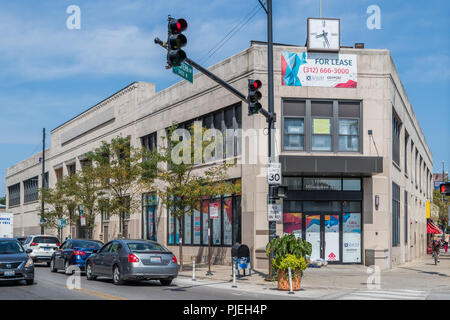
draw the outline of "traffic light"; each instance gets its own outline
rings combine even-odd
[[[258,101],[261,99],[262,95],[260,91],[259,90],[262,86],[262,84],[260,80],[255,80],[249,79],[248,84],[248,90],[249,92],[248,97],[248,115],[250,115],[257,114],[262,107],[262,106]]]
[[[187,42],[187,38],[181,33],[187,29],[187,24],[186,20],[182,19],[177,19],[169,17],[168,28],[168,35],[167,46],[168,44],[167,63],[169,67],[180,66],[182,62],[187,58],[186,54],[181,48],[185,46]]]
[[[450,182],[445,182],[447,183],[440,184],[440,193],[447,196],[450,195]]]

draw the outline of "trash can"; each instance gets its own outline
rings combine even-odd
[[[251,277],[251,270],[250,251],[247,245],[238,243],[234,244],[231,249],[232,262],[233,268],[237,271],[237,275],[240,276],[240,272],[239,269],[243,269],[243,273],[245,277],[245,270],[249,268],[249,274]]]

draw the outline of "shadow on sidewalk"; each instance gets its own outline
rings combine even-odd
[[[444,277],[449,277],[449,275],[447,274],[442,273],[433,271],[426,271],[418,269],[411,268],[405,267],[397,267],[400,269],[404,269],[413,271],[417,271],[418,273],[422,273],[432,275],[436,275]],[[429,265],[428,263],[425,265],[435,266],[434,263],[430,263]]]

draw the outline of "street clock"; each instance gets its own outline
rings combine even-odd
[[[308,18],[307,27],[307,47],[308,51],[327,52],[339,52],[340,46],[340,19],[322,18]]]

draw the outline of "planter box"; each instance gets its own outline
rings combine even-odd
[[[278,290],[288,291],[290,290],[289,285],[289,278],[288,271],[280,270],[278,272]],[[292,291],[296,291],[300,290],[301,280],[301,275],[300,271],[296,270],[295,272],[292,272]]]

